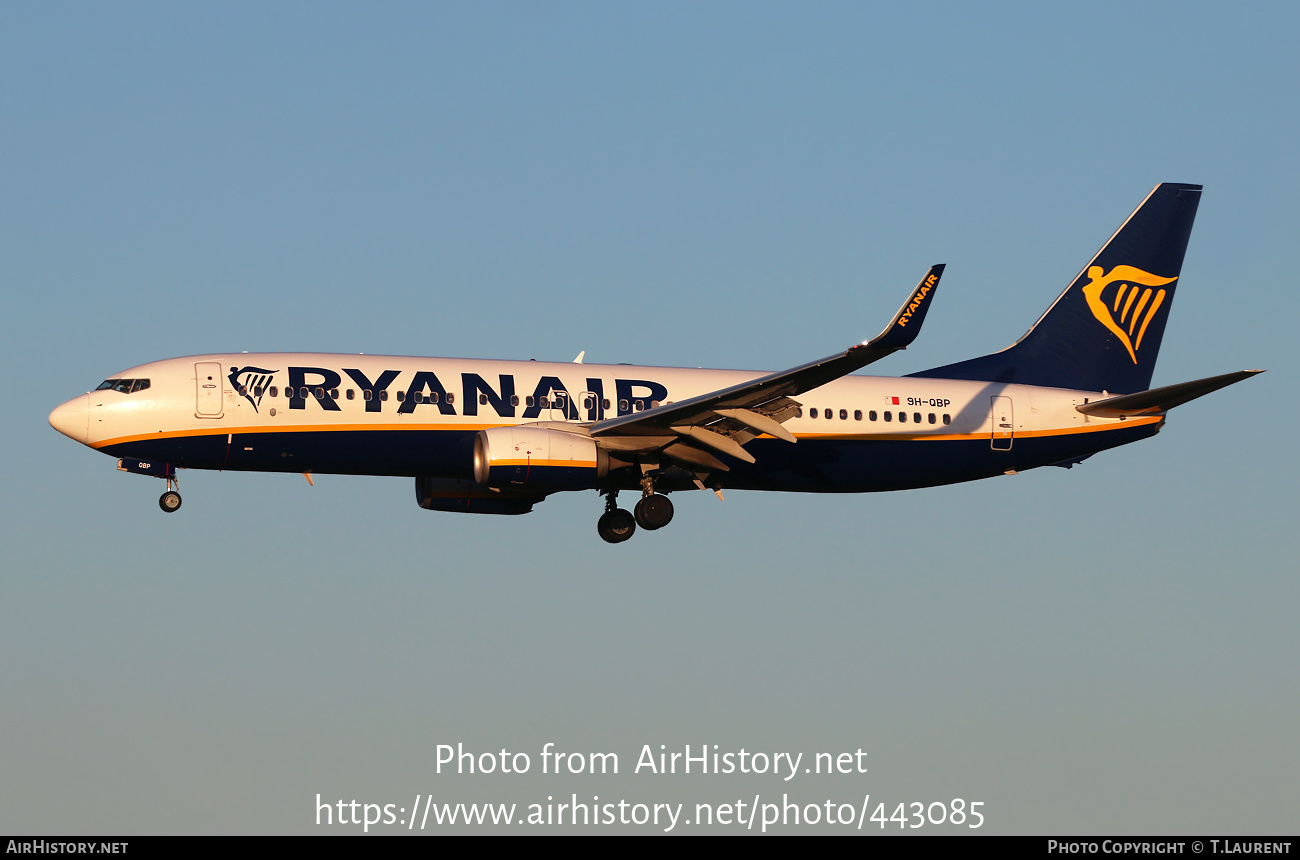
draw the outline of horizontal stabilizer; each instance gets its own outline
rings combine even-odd
[[[1262,372],[1262,370],[1244,370],[1227,374],[1158,388],[1133,394],[1117,396],[1077,406],[1076,410],[1086,415],[1106,417],[1121,417],[1160,414],[1178,406]]]

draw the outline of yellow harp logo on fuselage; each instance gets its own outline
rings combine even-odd
[[[1091,281],[1081,289],[1093,315],[1124,344],[1134,362],[1147,328],[1164,301],[1167,290],[1155,288],[1170,284],[1178,278],[1162,278],[1132,266],[1117,265],[1106,274],[1100,266],[1089,267],[1087,274]],[[1113,299],[1102,294],[1114,285]]]

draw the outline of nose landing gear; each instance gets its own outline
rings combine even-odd
[[[172,513],[178,510],[182,503],[176,474],[177,470],[173,464],[159,461],[125,457],[118,460],[117,467],[119,471],[149,475],[165,479],[167,489],[159,499],[159,506],[165,513]]]
[[[173,472],[166,476],[167,482],[167,491],[162,494],[159,499],[159,505],[162,510],[167,513],[172,513],[176,511],[181,507],[182,499],[178,491],[178,483]]]

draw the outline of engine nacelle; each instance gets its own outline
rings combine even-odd
[[[525,488],[544,493],[562,490],[590,489],[609,472],[608,454],[589,436],[536,426],[523,425],[485,429],[476,436],[474,451],[474,475],[476,483],[495,488]]]
[[[515,515],[529,513],[536,502],[543,500],[544,496],[530,493],[513,493],[506,491],[494,491],[470,481],[418,475],[415,480],[416,501],[423,509],[439,511],[507,515]]]

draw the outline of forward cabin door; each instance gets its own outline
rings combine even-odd
[[[196,376],[196,418],[222,418],[223,410],[221,362],[200,362],[195,364]]]
[[[991,440],[991,447],[995,450],[1011,450],[1014,439],[1014,418],[1012,398],[1008,396],[992,396],[991,401],[991,419],[992,423]]]

